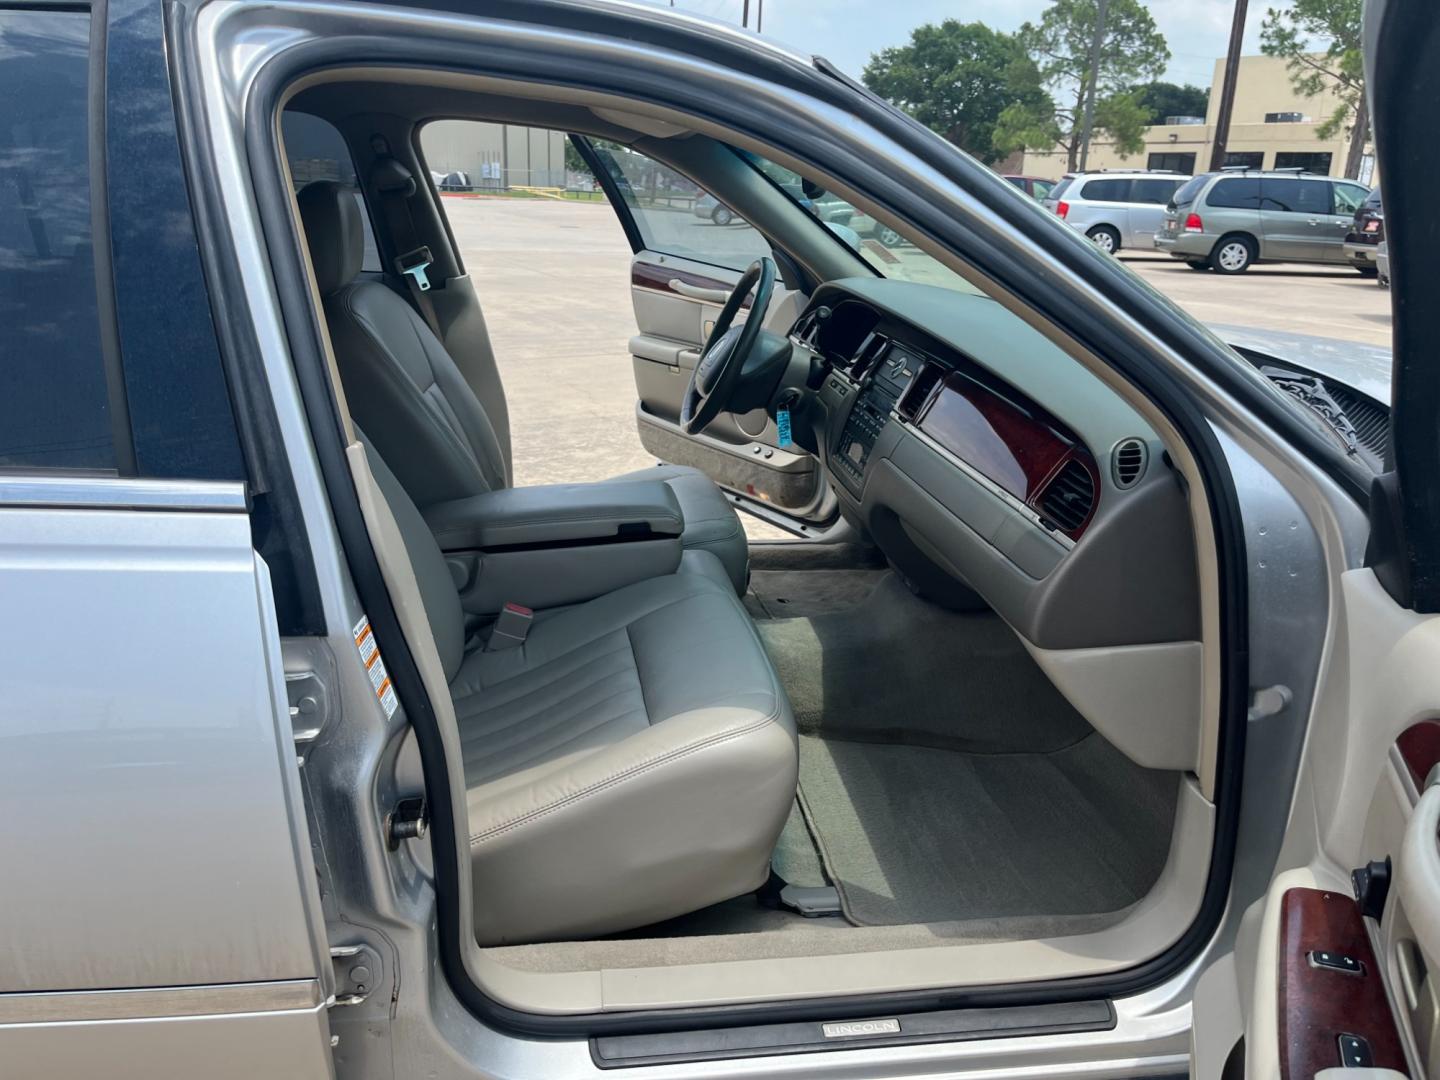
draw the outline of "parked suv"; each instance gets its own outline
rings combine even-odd
[[[1196,269],[1212,269],[1225,274],[1241,274],[1257,261],[1284,261],[1340,264],[1348,261],[1343,245],[1357,211],[1370,192],[1357,182],[1292,171],[1223,171],[1198,175],[1178,189],[1165,211],[1163,227],[1154,238],[1154,246]]]
[[[1376,276],[1380,271],[1378,260],[1379,247],[1385,238],[1384,215],[1379,188],[1371,192],[1355,212],[1350,230],[1344,240],[1343,251],[1346,258],[1359,272],[1367,276]]]
[[[1042,204],[1092,240],[1102,250],[1113,253],[1128,245],[1149,247],[1163,222],[1165,206],[1186,178],[1182,174],[1141,171],[1120,173],[1113,172],[1068,174],[1042,200]]]

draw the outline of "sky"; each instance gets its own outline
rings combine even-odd
[[[818,0],[750,0],[751,27],[755,24],[757,4],[763,4],[763,33],[797,50],[822,55],[857,78],[872,53],[888,46],[904,44],[915,27],[953,17],[963,22],[980,21],[998,30],[1013,31],[1026,21],[1036,21],[1051,0]],[[1166,38],[1173,57],[1164,79],[1208,88],[1212,80],[1215,60],[1226,54],[1234,0],[1143,0]],[[740,24],[743,0],[673,0],[676,8]],[[1260,28],[1267,6],[1275,6],[1275,0],[1250,0],[1244,46],[1245,54],[1259,53]]]

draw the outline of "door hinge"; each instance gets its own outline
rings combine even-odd
[[[330,1003],[331,1007],[354,1006],[363,1003],[369,996],[379,976],[380,968],[379,957],[370,946],[363,943],[331,946],[330,953],[335,979],[335,994]]]

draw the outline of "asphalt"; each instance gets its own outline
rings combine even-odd
[[[445,206],[463,258],[480,297],[511,408],[517,484],[591,481],[654,464],[639,443],[634,418],[635,393],[627,340],[636,332],[629,287],[630,249],[622,229],[607,204],[544,200],[446,197]],[[1164,256],[1121,251],[1120,261],[1201,321],[1309,334],[1380,345],[1390,344],[1390,293],[1347,267],[1329,268],[1263,264],[1236,278],[1198,272]],[[743,249],[747,241],[734,226],[721,230],[707,222],[685,222],[686,228],[723,231],[725,243]],[[747,519],[752,538],[777,538],[786,534]]]

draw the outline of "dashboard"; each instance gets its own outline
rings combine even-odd
[[[866,532],[915,586],[952,606],[993,607],[1035,646],[1059,649],[1196,639],[1199,618],[1193,541],[1184,489],[1152,427],[1127,402],[1038,331],[989,297],[915,283],[865,278],[830,282],[818,289],[789,331],[791,342],[817,359],[816,408],[807,410],[815,447],[843,515]]]

